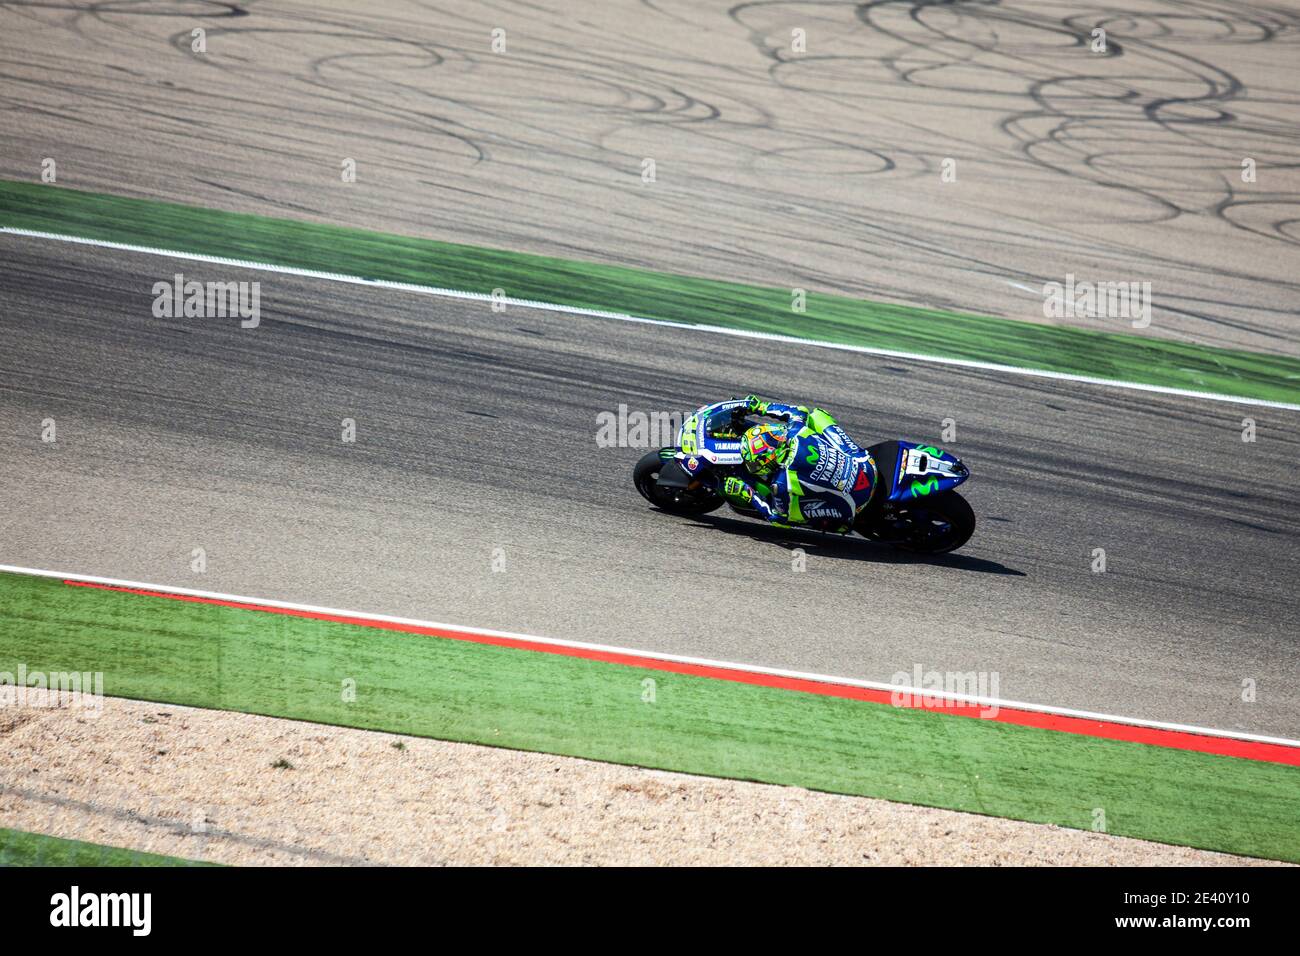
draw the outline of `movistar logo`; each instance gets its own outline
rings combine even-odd
[[[923,496],[927,495],[939,487],[939,483],[937,478],[931,477],[924,484],[919,481],[913,481],[910,490],[914,496]]]
[[[815,446],[810,443],[807,454],[805,458],[806,463],[812,464],[818,461],[820,456]]]

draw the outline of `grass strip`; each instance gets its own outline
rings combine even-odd
[[[0,672],[102,672],[106,694],[149,701],[244,712],[865,796],[1058,825],[1300,863],[1300,768],[1110,740],[580,659],[242,609],[68,586],[57,580],[0,573]]]
[[[208,866],[215,865],[166,856],[10,829],[0,828],[0,866],[47,867],[143,867]]]
[[[507,296],[673,321],[796,336],[816,340],[1282,402],[1300,403],[1300,359],[1176,342],[1132,334],[1036,324],[1003,318],[883,303],[811,292],[803,314],[792,312],[792,291],[395,235],[319,223],[265,217],[11,181],[0,181],[0,225],[137,245],[488,294],[500,287]]]

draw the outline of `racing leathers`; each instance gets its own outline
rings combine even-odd
[[[764,400],[752,395],[747,398],[747,410],[785,422],[788,436],[784,453],[772,474],[750,478],[726,477],[720,490],[730,501],[753,508],[769,522],[782,525],[803,525],[825,530],[850,531],[857,512],[867,505],[876,482],[875,464],[867,450],[857,445],[824,409],[788,405]]]

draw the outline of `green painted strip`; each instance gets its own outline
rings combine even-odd
[[[103,671],[105,693],[119,697],[246,712],[838,792],[1088,829],[1103,811],[1107,832],[1300,863],[1300,769],[1286,766],[1108,740],[581,659],[246,610],[68,586],[56,580],[6,574],[0,576],[0,671]]]
[[[215,865],[166,856],[9,829],[0,828],[0,866],[53,867],[171,867],[208,866]]]
[[[1052,326],[811,293],[804,315],[791,311],[791,291],[392,235],[309,222],[284,220],[84,192],[38,184],[0,181],[0,225],[137,245],[488,294],[500,287],[509,296],[568,306],[622,312],[641,317],[775,333],[823,341],[1289,403],[1300,402],[1300,359],[1172,342],[1135,335]]]

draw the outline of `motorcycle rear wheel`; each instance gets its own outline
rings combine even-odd
[[[723,504],[723,498],[713,492],[660,488],[656,482],[664,462],[659,451],[653,451],[641,457],[634,469],[633,479],[638,492],[652,504],[665,511],[682,516],[697,516],[712,512]]]

